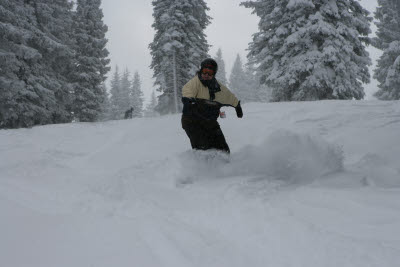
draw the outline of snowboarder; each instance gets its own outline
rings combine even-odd
[[[219,83],[215,78],[218,68],[216,61],[208,57],[201,63],[201,67],[196,76],[189,81],[182,89],[182,101],[183,103],[182,126],[189,138],[191,143],[192,149],[198,149],[203,150],[214,149],[223,151],[229,154],[230,150],[219,124],[217,121],[222,106],[230,106],[234,107],[238,118],[242,118],[243,114],[240,102],[232,92],[225,86]]]

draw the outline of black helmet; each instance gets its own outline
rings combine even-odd
[[[215,60],[211,58],[208,58],[206,59],[201,62],[201,71],[203,68],[207,68],[209,69],[214,70],[215,73],[217,73],[218,67],[218,65],[216,61]]]

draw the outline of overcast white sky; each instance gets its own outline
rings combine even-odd
[[[104,15],[104,22],[108,25],[109,29],[107,36],[109,40],[108,47],[110,54],[112,69],[108,76],[111,77],[116,64],[123,70],[126,66],[131,72],[138,71],[142,79],[142,89],[147,100],[153,90],[152,71],[149,67],[151,63],[151,58],[148,46],[153,40],[154,32],[151,26],[153,22],[151,0],[103,0],[102,4]],[[210,10],[208,14],[213,18],[206,31],[209,43],[212,47],[209,53],[211,56],[215,56],[217,50],[221,47],[226,67],[227,75],[229,76],[235,57],[239,53],[244,61],[246,60],[247,48],[252,36],[257,30],[258,16],[251,14],[251,9],[247,9],[239,5],[242,0],[206,0]],[[360,0],[364,7],[373,12],[377,5],[377,0]],[[364,86],[367,96],[366,100],[370,98],[376,87],[376,80],[370,84]],[[376,49],[369,48],[372,57],[375,61],[380,54]]]

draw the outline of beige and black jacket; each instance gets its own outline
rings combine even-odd
[[[219,110],[222,105],[228,105],[233,107],[237,106],[239,102],[235,95],[225,86],[219,83],[219,90],[214,93],[214,99],[211,98],[209,88],[202,83],[197,75],[186,84],[185,84],[182,90],[182,99],[184,104],[183,111],[183,115],[201,119],[216,120],[219,115]],[[190,99],[196,100],[196,103],[192,102],[188,103]]]
[[[211,100],[208,87],[204,86],[197,75],[186,84],[185,84],[182,90],[182,97],[202,99]],[[234,94],[225,86],[219,83],[221,91],[215,93],[215,99],[213,100],[221,104],[234,106],[235,108],[238,104],[238,100]]]

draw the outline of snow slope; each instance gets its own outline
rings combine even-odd
[[[219,120],[232,152],[229,164],[218,153],[191,152],[188,138],[181,128],[179,115],[97,123],[82,123],[36,127],[30,129],[0,130],[0,265],[5,267],[104,266],[263,266],[308,267],[367,266],[394,267],[400,264],[400,148],[398,141],[400,130],[400,103],[373,101],[320,101],[320,102],[244,104],[244,119],[237,119],[233,109],[226,109],[228,118]]]

